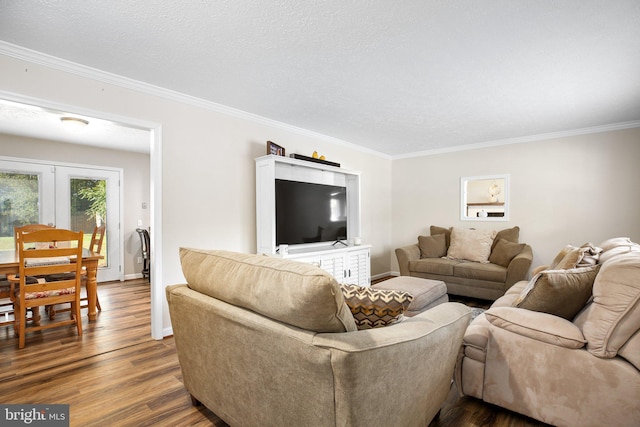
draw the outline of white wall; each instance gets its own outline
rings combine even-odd
[[[392,217],[392,247],[396,247],[417,243],[417,235],[429,233],[429,225],[465,227],[499,230],[517,225],[521,227],[520,240],[532,246],[534,255],[533,266],[548,264],[559,250],[567,244],[580,245],[587,242],[598,243],[610,237],[626,236],[640,242],[640,198],[637,193],[640,182],[640,128],[631,129],[495,147],[428,156],[394,160],[392,175],[393,212]],[[510,174],[510,220],[506,222],[469,222],[460,220],[460,177],[488,174]],[[391,253],[391,269],[398,272],[397,259]]]
[[[142,264],[137,264],[136,260],[141,254],[141,246],[139,237],[136,231],[138,220],[142,220],[143,227],[149,227],[149,209],[142,209],[142,201],[149,203],[149,155],[137,153],[105,149],[32,138],[20,137],[12,135],[0,134],[0,152],[2,156],[88,165],[123,168],[124,206],[124,216],[121,220],[124,234],[124,271],[125,277],[141,277]]]
[[[247,252],[255,252],[255,158],[266,154],[266,141],[271,140],[286,148],[287,153],[311,154],[314,150],[348,169],[361,172],[363,243],[373,245],[371,264],[373,276],[397,270],[394,248],[415,242],[419,233],[428,233],[429,225],[489,228],[521,227],[521,240],[533,246],[535,265],[548,261],[566,243],[598,242],[612,236],[627,236],[640,241],[640,223],[636,220],[640,205],[635,188],[640,181],[639,170],[635,165],[640,157],[640,129],[635,129],[406,159],[393,160],[331,139],[265,121],[229,115],[204,106],[194,106],[0,54],[0,91],[159,124],[162,128],[162,247],[155,249],[161,252],[163,274],[158,286],[184,282],[178,256],[179,247],[219,248]],[[511,174],[511,210],[509,223],[463,222],[459,220],[459,185],[461,176],[496,174]],[[165,330],[171,325],[165,305],[163,320]]]
[[[372,244],[372,274],[381,274],[389,270],[391,225],[391,161],[387,158],[321,137],[264,121],[240,118],[205,108],[167,99],[0,54],[0,91],[135,119],[162,124],[162,249],[162,276],[160,286],[184,282],[178,256],[179,247],[219,248],[253,253],[256,247],[255,202],[255,158],[266,154],[266,141],[271,140],[286,148],[287,153],[311,154],[315,150],[348,169],[362,172],[362,243]],[[171,325],[166,306],[162,317],[165,331]]]

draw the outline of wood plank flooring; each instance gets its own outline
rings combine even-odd
[[[96,322],[89,322],[83,309],[83,337],[79,338],[72,327],[64,327],[28,334],[25,349],[17,350],[17,341],[10,326],[0,326],[0,402],[6,404],[70,404],[70,426],[209,426],[224,427],[228,425],[206,408],[192,406],[189,395],[183,386],[173,338],[158,341],[150,339],[150,296],[148,283],[143,280],[100,284],[98,290],[102,307]],[[543,424],[474,399],[458,398],[457,391],[453,388],[439,418],[433,421],[430,427],[474,426],[517,427],[542,426]]]

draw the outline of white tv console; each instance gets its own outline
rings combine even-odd
[[[317,247],[291,250],[286,254],[276,256],[280,257],[313,264],[330,273],[340,283],[357,284],[361,286],[370,286],[370,245],[353,246],[343,247],[335,247],[330,245],[325,247],[321,246]]]
[[[360,173],[346,170],[342,168],[275,155],[267,155],[256,159],[256,215],[257,237],[257,253],[261,253],[315,264],[332,274],[341,283],[356,283],[367,287],[370,283],[370,245],[352,245],[344,247],[314,244],[289,246],[288,254],[277,254],[276,241],[275,194],[275,179],[284,179],[305,182],[342,186],[347,188],[347,212],[348,230],[347,241],[351,242],[361,237],[360,210]]]

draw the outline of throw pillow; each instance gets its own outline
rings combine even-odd
[[[421,258],[437,258],[445,256],[447,252],[445,234],[436,234],[438,235],[426,236],[418,236],[418,242],[421,254]]]
[[[591,266],[597,264],[602,249],[594,246],[590,243],[586,243],[580,247],[571,249],[553,268],[554,270],[573,269],[573,268]],[[571,246],[567,246],[565,249],[569,248]]]
[[[600,265],[578,268],[567,270],[545,270],[534,276],[513,304],[514,307],[552,314],[570,320],[574,318],[591,297],[593,284]]]
[[[349,284],[340,284],[345,301],[353,316],[358,330],[377,328],[391,325],[400,322],[403,318],[406,311],[413,300],[413,296],[406,292],[395,290],[389,290],[377,289]]]
[[[555,257],[547,269],[552,270],[558,269],[555,267],[572,251],[576,249],[578,249],[574,246],[570,245],[566,245]]]
[[[524,243],[521,244],[508,241],[502,237],[495,246],[491,253],[489,258],[489,262],[495,264],[505,267],[508,267],[513,258],[520,253],[524,249],[525,245]]]
[[[430,233],[433,237],[433,235],[444,234],[445,238],[445,244],[447,249],[449,248],[450,244],[450,237],[452,228],[450,227],[448,228],[436,226],[431,225],[433,226],[430,226]]]
[[[487,263],[491,252],[491,247],[496,234],[496,230],[485,230],[463,229],[453,227],[451,233],[451,242],[447,254],[447,259],[466,260]]]
[[[518,226],[514,226],[513,228],[507,229],[502,230],[497,233],[492,244],[491,250],[494,251],[495,247],[500,240],[500,239],[504,239],[510,242],[519,243],[519,230],[520,230]]]

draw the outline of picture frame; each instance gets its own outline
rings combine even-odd
[[[267,155],[272,155],[285,156],[285,148],[271,141],[267,141]]]

